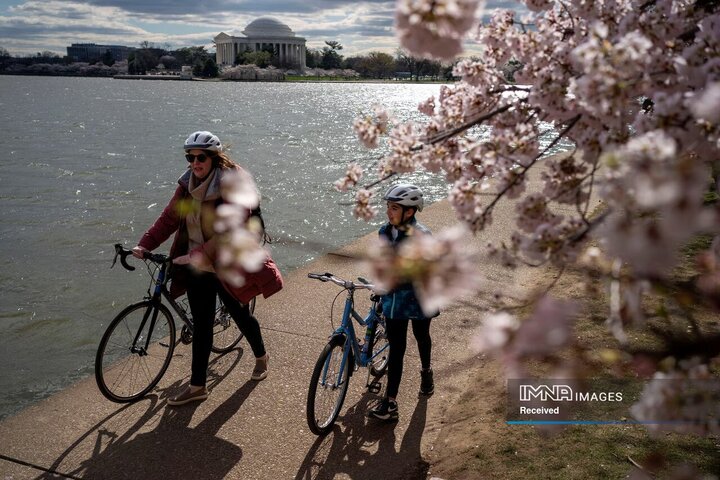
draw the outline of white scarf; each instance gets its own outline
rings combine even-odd
[[[218,170],[216,167],[201,183],[197,184],[198,180],[192,174],[188,186],[188,190],[192,198],[192,202],[190,210],[186,217],[186,222],[189,240],[189,250],[199,246],[206,242],[210,238],[206,238],[203,232],[201,214],[202,216],[202,204],[204,201],[215,200],[218,196],[218,192],[213,191],[208,192],[209,188],[213,183]]]

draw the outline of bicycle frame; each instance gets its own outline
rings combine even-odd
[[[351,368],[348,378],[358,367],[368,367],[374,359],[386,351],[387,345],[373,355],[373,343],[377,324],[382,321],[376,310],[377,299],[374,299],[368,314],[364,319],[354,308],[354,296],[355,286],[351,283],[344,286],[348,291],[345,303],[341,325],[336,329],[331,338],[344,338],[343,355],[334,386],[339,387],[342,383],[343,374],[346,368]],[[352,319],[362,326],[366,327],[366,333],[362,347],[358,342]],[[329,363],[329,358],[323,370],[321,381],[322,386],[327,384],[327,374]],[[349,356],[352,351],[353,365],[349,365]],[[368,387],[372,387],[369,380]]]
[[[365,318],[361,317],[354,308],[354,290],[350,289],[346,298],[342,322],[340,326],[333,335],[341,335],[345,336],[345,342],[349,344],[351,348],[345,350],[343,362],[346,362],[350,350],[352,350],[356,365],[359,367],[367,367],[372,360],[378,355],[384,351],[384,349],[373,355],[372,348],[373,333],[379,318],[376,312],[374,301],[368,314]],[[352,318],[362,326],[366,327],[366,334],[364,343],[362,349],[358,342]]]
[[[153,278],[154,288],[151,294],[149,289],[148,294],[145,298],[151,302],[155,306],[161,305],[164,298],[183,323],[184,327],[181,336],[181,341],[189,344],[189,340],[183,338],[186,329],[191,337],[194,332],[194,325],[192,317],[188,314],[188,310],[179,304],[171,295],[167,287],[167,283],[170,278],[169,272],[173,265],[168,257],[165,255],[146,252],[146,258],[159,266],[157,273]],[[124,249],[120,243],[115,245],[116,254],[112,264],[113,267],[119,257],[124,268],[131,271],[136,269],[127,263],[127,257],[132,255],[132,251]],[[153,330],[157,314],[157,308],[154,308],[154,313],[149,332]],[[147,322],[147,317],[144,318],[141,325],[141,330]],[[254,299],[250,303],[251,313],[254,309]],[[132,353],[138,353],[143,351],[132,349]],[[171,314],[172,321],[175,322],[175,317]],[[141,336],[139,332],[135,340]]]
[[[159,299],[161,295],[168,303],[183,322],[190,330],[192,333],[193,329],[193,322],[187,314],[186,310],[175,301],[170,294],[166,286],[167,282],[165,278],[167,274],[165,265],[164,264],[159,273],[154,293],[151,299]]]
[[[152,262],[159,264],[159,270],[153,280],[155,286],[151,295],[149,291],[147,299],[155,305],[161,305],[163,297],[189,330],[192,334],[194,326],[192,320],[187,314],[186,310],[177,303],[172,297],[167,288],[167,283],[169,280],[169,271],[171,264],[167,256],[148,253],[147,256]],[[127,258],[132,252],[123,248],[119,243],[115,245],[116,254],[112,266],[114,266],[119,255],[121,263],[125,269],[132,271],[136,268],[131,266],[127,262]],[[147,350],[149,339],[146,339],[146,344],[143,350],[137,350],[136,344],[147,321],[147,317],[148,313],[146,312],[134,341],[131,352],[143,354],[143,351]],[[153,331],[158,312],[158,308],[153,308],[153,318],[152,318],[149,331]],[[171,316],[173,321],[175,317]]]
[[[155,287],[152,294],[147,298],[156,305],[162,304],[161,298],[165,299],[187,327],[192,334],[193,331],[193,325],[192,321],[187,315],[185,311],[171,296],[166,286],[169,279],[167,274],[169,263],[162,263],[155,279]],[[152,318],[147,332],[153,332],[159,311],[159,309],[155,307],[146,311],[141,322],[131,348],[131,353],[136,353],[140,355],[146,355],[151,339],[151,335],[145,335],[145,343],[144,347],[138,347],[137,344],[141,337],[150,312],[152,311]]]

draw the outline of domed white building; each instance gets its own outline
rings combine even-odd
[[[242,32],[243,36],[231,36],[222,32],[214,38],[217,48],[216,59],[217,65],[233,65],[239,52],[248,51],[260,51],[271,45],[282,63],[290,64],[297,67],[306,68],[306,39],[298,36],[285,24],[273,18],[267,17],[261,17],[248,24]]]

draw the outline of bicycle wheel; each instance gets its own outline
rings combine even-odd
[[[375,336],[373,344],[373,352],[372,361],[370,367],[372,375],[379,377],[383,375],[387,369],[390,349],[384,319],[378,318],[375,330]]]
[[[317,435],[323,435],[330,431],[342,407],[349,386],[349,374],[354,365],[345,364],[343,369],[342,361],[345,345],[344,337],[335,337],[325,346],[315,365],[310,383],[307,400],[307,420],[310,430]],[[348,356],[348,363],[352,357]]]
[[[218,306],[213,327],[213,341],[211,349],[214,353],[223,354],[229,352],[236,346],[243,336],[234,320],[227,309],[218,297]],[[255,301],[254,297],[249,304],[251,315],[254,311]]]
[[[144,301],[129,306],[119,313],[108,327],[101,340],[97,351],[95,363],[95,375],[97,384],[102,394],[111,401],[122,403],[138,400],[153,389],[168,368],[174,350],[176,331],[174,322],[170,313],[164,305],[150,301]]]

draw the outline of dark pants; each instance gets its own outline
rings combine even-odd
[[[413,320],[405,319],[386,319],[386,327],[390,350],[388,362],[388,379],[386,395],[393,398],[397,396],[398,391],[401,380],[403,368],[404,358],[407,342],[407,333],[408,323],[412,322],[412,328],[414,336],[417,342],[422,368],[427,370],[431,365],[431,357],[432,341],[430,335],[430,319]]]
[[[250,313],[249,306],[241,303],[229,294],[222,285],[214,273],[195,273],[188,274],[187,283],[187,294],[194,325],[192,348],[192,371],[190,384],[194,386],[205,386],[210,355],[213,338],[213,326],[216,310],[216,295],[219,296],[251,347],[255,357],[261,357],[266,354],[259,324],[255,317]]]

